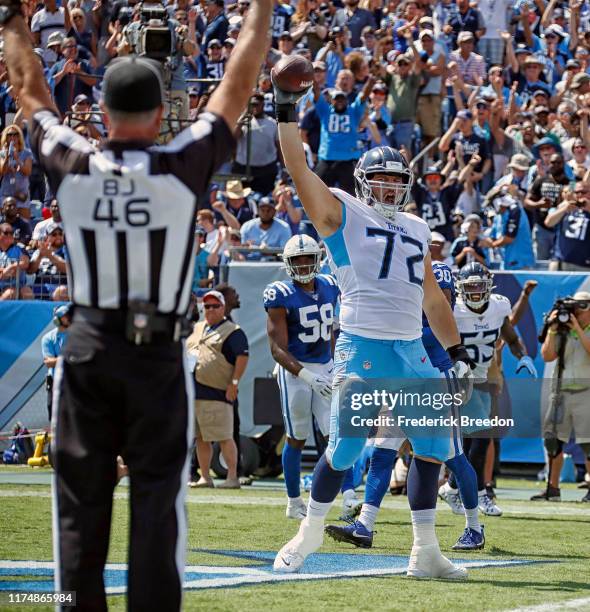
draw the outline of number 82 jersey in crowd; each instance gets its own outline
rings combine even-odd
[[[503,323],[511,314],[511,305],[507,298],[498,294],[491,294],[485,311],[477,313],[468,308],[459,295],[454,310],[454,314],[458,329],[463,343],[476,364],[473,375],[477,382],[485,381],[494,353],[496,340],[498,339]]]
[[[288,351],[299,361],[305,363],[328,363],[332,357],[332,332],[336,305],[340,292],[335,280],[331,275],[318,274],[315,279],[315,287],[313,293],[305,291],[302,287],[291,280],[271,282],[266,288],[263,295],[264,306],[265,310],[272,308],[285,308],[288,330]]]

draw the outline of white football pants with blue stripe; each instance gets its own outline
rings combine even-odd
[[[298,440],[306,440],[312,432],[312,417],[315,417],[318,426],[323,436],[327,436],[329,431],[330,415],[331,407],[329,402],[316,393],[312,389],[306,382],[279,366],[277,372],[277,380],[280,391],[282,413],[287,437]],[[333,378],[333,361],[324,364],[312,363],[301,363],[302,366],[317,375],[323,376],[329,380]]]

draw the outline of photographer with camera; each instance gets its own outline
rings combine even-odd
[[[590,233],[588,229],[590,225],[590,183],[580,181],[576,183],[573,192],[568,193],[562,203],[557,207],[550,210],[545,220],[545,226],[549,228],[556,227],[555,260],[550,263],[550,270],[575,271],[590,271]]]
[[[569,441],[573,429],[577,442],[585,453],[586,459],[586,470],[590,472],[590,292],[578,291],[573,297],[557,300],[546,320],[545,327],[540,338],[543,342],[541,349],[542,358],[547,363],[557,360],[557,365],[553,373],[553,383],[550,408],[545,415],[544,424],[545,447],[549,456],[549,469],[547,489],[530,499],[535,500],[560,501],[559,479],[563,462],[563,445]],[[590,490],[581,501],[590,503]]]

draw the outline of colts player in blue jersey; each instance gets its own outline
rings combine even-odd
[[[373,539],[373,529],[379,508],[388,487],[400,440],[389,438],[378,438],[375,443],[366,482],[365,497],[358,519],[350,522],[347,526],[328,525],[325,532],[337,541],[348,542],[363,548],[371,548]],[[456,514],[466,514],[466,526],[464,532],[452,549],[457,550],[474,550],[483,548],[485,542],[483,529],[478,520],[478,503],[477,480],[475,471],[462,451],[459,431],[454,437],[455,457],[444,462],[455,476],[461,494],[454,495],[455,506],[442,494],[443,486],[438,492],[449,504]],[[447,378],[451,392],[456,391],[453,370],[453,364],[447,352],[436,338],[424,313],[422,342],[432,365],[440,370]],[[433,260],[432,267],[436,280],[452,308],[455,304],[456,296],[452,272],[446,264]],[[465,511],[460,500],[464,501]]]
[[[273,566],[277,572],[295,572],[300,570],[308,556],[323,544],[325,518],[341,487],[346,472],[363,452],[370,427],[365,421],[351,436],[340,426],[346,423],[356,428],[350,413],[354,394],[347,393],[350,381],[370,384],[370,380],[411,380],[442,379],[441,373],[429,363],[421,339],[421,311],[425,311],[435,333],[453,360],[456,374],[469,397],[471,359],[461,341],[451,310],[433,275],[429,251],[430,231],[423,219],[403,212],[414,180],[413,172],[400,152],[390,147],[378,147],[365,153],[354,169],[356,197],[338,189],[330,189],[307,165],[297,123],[296,103],[305,91],[292,94],[283,91],[275,85],[276,114],[283,157],[306,213],[323,239],[331,265],[341,291],[340,332],[335,348],[332,410],[328,448],[316,464],[306,518],[301,521],[298,532],[276,555]],[[455,565],[441,553],[435,530],[436,506],[440,463],[455,455],[451,442],[452,429],[442,423],[439,436],[423,435],[408,428],[404,432],[410,440],[415,452],[408,478],[408,493],[414,537],[407,576],[423,578],[466,578],[468,571]],[[369,413],[376,413],[374,403]]]
[[[333,366],[332,353],[334,313],[339,294],[339,290],[333,277],[319,273],[321,254],[320,247],[314,239],[306,235],[295,235],[285,244],[283,258],[290,281],[277,281],[268,285],[264,292],[264,306],[268,314],[267,328],[272,356],[278,364],[278,380],[281,397],[281,404],[287,439],[283,449],[283,468],[288,497],[286,513],[288,518],[303,519],[306,515],[306,506],[300,495],[300,475],[301,453],[312,427],[312,420],[314,416],[322,435],[327,436],[329,429],[331,391]]]

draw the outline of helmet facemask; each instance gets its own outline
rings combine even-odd
[[[409,168],[403,168],[400,163],[400,168],[394,172],[388,172],[384,170],[378,170],[367,175],[366,171],[357,167],[354,172],[357,197],[367,205],[375,209],[377,213],[388,219],[393,219],[396,213],[401,210],[409,200],[410,192],[413,182],[413,174]],[[400,182],[391,182],[370,178],[377,175],[387,175],[401,178]]]
[[[462,279],[457,282],[458,293],[460,294],[463,301],[468,307],[478,310],[485,306],[488,302],[493,288],[493,278],[470,277],[466,279]]]
[[[294,280],[304,284],[311,282],[316,277],[320,270],[321,258],[321,253],[307,254],[302,254],[291,256],[284,256],[283,258],[286,268],[287,274]],[[310,263],[298,263],[298,260],[304,257],[313,257],[313,261]]]

